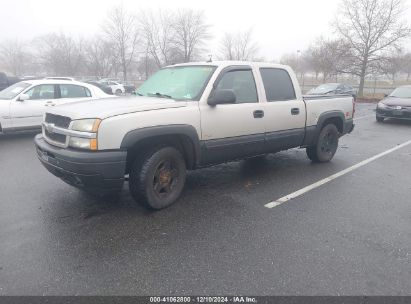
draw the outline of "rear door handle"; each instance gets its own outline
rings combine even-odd
[[[254,118],[263,118],[264,116],[264,111],[262,110],[255,110],[253,113]]]
[[[300,109],[298,108],[292,108],[291,110],[291,114],[294,115],[298,115],[300,113]]]

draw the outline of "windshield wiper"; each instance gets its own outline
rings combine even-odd
[[[166,94],[162,94],[162,93],[157,92],[155,93],[148,93],[148,95],[156,96],[161,98],[165,98],[172,99],[172,96]]]

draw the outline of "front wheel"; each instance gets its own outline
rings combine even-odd
[[[316,145],[307,147],[306,151],[308,158],[314,162],[327,162],[331,160],[334,156],[338,147],[339,135],[337,127],[333,124],[327,124],[321,131],[318,137]]]
[[[153,209],[158,210],[168,207],[176,201],[180,195],[184,187],[186,176],[186,168],[184,159],[181,153],[176,149],[172,147],[165,147],[149,152],[141,158],[137,158],[131,168],[129,176],[129,186],[131,194],[134,200],[142,204],[146,207]]]
[[[119,89],[118,88],[115,92],[115,95],[120,96],[118,95],[122,95],[122,91]]]
[[[384,121],[384,117],[376,116],[376,120],[378,123],[382,123]]]

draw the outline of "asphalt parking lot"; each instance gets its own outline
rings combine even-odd
[[[36,158],[32,134],[0,136],[0,295],[229,295],[233,294],[264,295],[411,295],[411,145],[405,146],[317,188],[271,209],[265,205],[380,153],[411,140],[411,122],[390,121],[380,124],[375,123],[374,105],[361,104],[357,106],[355,132],[340,139],[340,147],[333,161],[326,164],[312,164],[300,148],[257,159],[225,164],[189,173],[183,197],[170,208],[157,212],[150,212],[134,203],[125,187],[119,200],[103,201],[89,196],[67,185],[47,172]]]

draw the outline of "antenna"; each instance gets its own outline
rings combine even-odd
[[[212,54],[210,54],[208,55],[209,59],[208,58],[207,62],[212,62]]]

